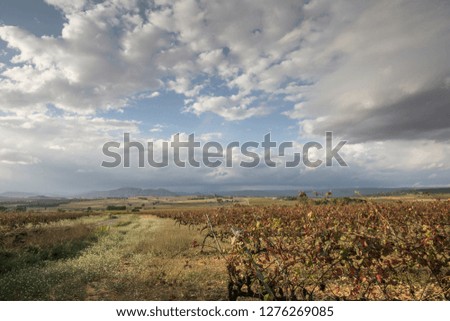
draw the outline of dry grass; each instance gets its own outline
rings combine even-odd
[[[88,224],[79,224],[79,220],[53,223],[44,227],[32,228],[11,232],[4,242],[3,252],[15,252],[14,260],[10,257],[0,257],[0,261],[9,260],[9,269],[0,272],[0,300],[217,300],[226,299],[226,286],[227,276],[224,262],[213,249],[208,253],[199,253],[199,249],[191,245],[202,241],[203,237],[198,231],[183,227],[175,226],[174,221],[146,215],[121,215],[116,219],[90,220]],[[49,257],[48,253],[54,248],[68,248],[64,255]],[[73,244],[84,244],[84,247],[74,247]],[[13,243],[16,238],[22,239],[20,243]],[[80,220],[86,222],[87,217]],[[29,259],[31,252],[33,260]],[[91,243],[84,243],[87,239]]]
[[[13,229],[30,225],[43,225],[62,220],[75,220],[84,216],[88,216],[93,215],[92,213],[70,212],[71,213],[57,212],[48,212],[44,213],[38,212],[31,212],[23,213],[17,212],[19,213],[0,213],[0,226],[7,227],[5,228]]]
[[[92,234],[92,228],[84,224],[75,224],[71,226],[36,227],[27,229],[17,229],[2,235],[2,239],[3,249],[24,249],[32,247],[30,246],[41,248],[48,248],[56,245],[65,243],[67,242],[81,240],[86,238]]]
[[[120,250],[122,254],[120,258],[119,270],[114,280],[107,278],[89,284],[87,290],[88,294],[87,299],[95,300],[102,299],[125,300],[217,300],[226,299],[226,284],[227,276],[223,260],[214,252],[200,254],[198,249],[191,245],[201,241],[203,237],[196,230],[175,226],[173,221],[156,218],[152,216],[140,216],[133,219],[139,221],[139,225],[131,225],[130,228],[121,229],[117,232],[127,233]]]

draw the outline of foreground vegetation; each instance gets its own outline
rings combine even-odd
[[[241,297],[275,300],[450,300],[449,238],[450,232],[450,202],[398,202],[380,203],[362,202],[352,203],[347,200],[324,205],[314,205],[307,201],[294,207],[278,206],[258,207],[238,206],[210,211],[195,211],[180,213],[161,213],[161,217],[171,217],[184,225],[204,225],[203,230],[209,231],[206,237],[230,241],[233,246],[225,252],[217,241],[217,249],[223,252],[229,276],[228,294],[231,301]]]
[[[352,199],[318,201],[307,200],[283,202],[254,199],[246,202],[212,205],[160,207],[152,201],[150,209],[142,204],[139,212],[116,210],[112,214],[92,203],[93,210],[53,210],[42,212],[0,213],[0,300],[232,300],[250,298],[270,300],[449,300],[450,269],[449,265],[450,201],[415,202],[411,201],[371,201]],[[137,204],[125,204],[133,210]],[[123,206],[119,201],[114,206]]]
[[[0,300],[194,300],[217,300],[226,299],[226,269],[216,254],[204,253],[200,254],[191,244],[202,239],[197,231],[176,227],[172,221],[145,215],[118,214],[120,215],[97,215],[85,216],[75,220],[63,220],[46,224],[28,225],[23,228],[3,230],[1,236],[0,259]]]

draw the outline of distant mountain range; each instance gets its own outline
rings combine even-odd
[[[9,198],[25,198],[37,196],[37,194],[22,192],[3,192],[5,193],[0,193],[0,197]]]
[[[40,195],[32,193],[20,192],[3,192],[5,193],[0,193],[0,199],[42,199],[55,198],[55,196],[53,195]],[[58,197],[56,198],[60,198],[62,197]]]
[[[154,189],[147,189],[127,187],[103,191],[95,191],[74,195],[71,197],[64,197],[52,195],[40,195],[31,193],[17,192],[8,192],[0,193],[0,200],[23,199],[33,200],[46,199],[59,199],[78,198],[85,199],[108,198],[114,198],[145,197],[151,196],[158,197],[164,197],[188,195],[210,195],[244,197],[292,197],[297,196],[299,192],[303,190],[310,197],[321,197],[331,190],[333,197],[349,197],[359,195],[365,196],[374,195],[399,195],[409,193],[427,193],[431,194],[444,193],[450,193],[450,187],[432,188],[346,188],[324,189],[310,190],[306,189],[274,190],[237,190],[219,191],[207,193],[192,193],[174,192],[167,189],[160,188]]]
[[[144,189],[138,188],[126,187],[112,190],[104,191],[95,191],[76,195],[76,198],[86,198],[90,199],[95,198],[123,198],[145,196],[155,196],[159,197],[170,196],[177,196],[180,194],[168,190],[160,188],[156,189]]]

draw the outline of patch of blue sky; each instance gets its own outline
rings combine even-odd
[[[180,132],[187,132],[196,128],[199,124],[199,120],[197,116],[190,113],[184,113],[184,96],[173,92],[168,92],[156,97],[139,99],[130,101],[129,105],[121,110],[113,110],[97,113],[102,117],[127,121],[134,120],[140,122],[139,129],[143,135],[147,134],[150,135],[150,130],[159,124],[164,125],[163,131],[157,135],[164,137],[173,133]]]
[[[245,137],[246,140],[261,141],[266,133],[270,133],[275,140],[282,141],[298,141],[298,127],[295,120],[290,119],[281,113],[292,108],[292,103],[284,101],[282,95],[270,95],[261,91],[253,91],[251,94],[254,100],[248,108],[256,108],[260,107],[267,108],[271,113],[258,117],[257,123],[252,119],[247,119],[236,121],[228,121],[216,114],[207,112],[199,115],[186,111],[185,104],[187,97],[169,90],[160,90],[158,96],[151,98],[151,92],[136,95],[135,99],[129,101],[129,105],[121,111],[116,110],[99,113],[103,117],[124,120],[135,120],[140,122],[139,128],[143,136],[147,134],[156,137],[167,138],[171,135],[179,132],[192,133],[199,135],[207,133],[221,133],[221,138],[216,139],[222,142],[239,141]],[[238,93],[237,88],[232,88],[228,86],[226,81],[218,77],[209,77],[205,75],[199,75],[192,80],[192,84],[204,86],[199,95],[230,97]]]
[[[281,96],[271,96],[268,100],[261,96],[255,96],[257,97],[252,106],[256,107],[261,106],[270,110],[269,115],[259,116],[257,122],[247,119],[242,121],[243,126],[247,126],[251,132],[260,137],[270,132],[273,139],[281,141],[297,141],[299,138],[299,134],[297,120],[291,119],[285,115],[283,113],[292,109],[292,103],[284,101]]]
[[[196,84],[205,86],[200,90],[200,95],[211,96],[224,96],[226,97],[238,94],[239,90],[235,87],[230,87],[227,81],[219,77],[215,76],[211,76],[204,74],[206,75],[201,75],[195,78],[192,82]]]
[[[262,141],[264,135],[270,132],[274,140],[280,141],[284,140],[295,141],[298,137],[298,128],[295,122],[279,112],[290,107],[281,105],[286,103],[281,100],[273,102],[274,106],[271,114],[259,117],[257,122],[252,119],[246,119],[238,121],[227,121],[218,115],[211,113],[204,113],[198,116],[190,112],[185,112],[184,102],[185,96],[171,92],[166,92],[156,97],[143,99],[132,101],[130,105],[121,111],[109,111],[98,114],[102,117],[123,120],[135,120],[140,122],[139,127],[141,134],[159,138],[167,138],[171,135],[176,133],[183,132],[188,134],[193,133],[200,135],[207,133],[220,133],[222,137],[217,139],[219,142],[225,142],[247,140]],[[150,131],[158,127],[158,131]]]
[[[0,63],[4,64],[6,66],[10,66],[11,64],[10,62],[13,56],[17,55],[19,52],[16,50],[12,48],[8,48],[7,45],[8,44],[4,41],[0,40]]]
[[[60,36],[63,24],[65,21],[63,14],[54,7],[41,0],[35,0],[31,1],[27,0],[2,0],[0,3],[0,9],[1,15],[0,24],[14,26],[18,26],[37,36],[41,36],[45,35],[52,36]]]
[[[49,103],[47,104],[46,105],[46,109],[47,107],[46,113],[48,116],[55,117],[63,117],[63,116],[68,114],[68,113],[61,109],[56,107],[54,104]]]

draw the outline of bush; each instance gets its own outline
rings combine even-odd
[[[107,208],[107,210],[112,211],[124,211],[126,210],[126,206],[120,206],[112,205],[108,205]]]

